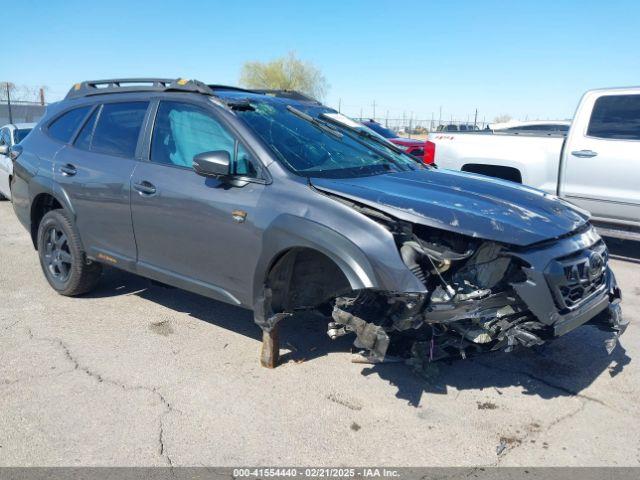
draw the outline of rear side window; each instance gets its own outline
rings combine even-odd
[[[95,152],[126,157],[134,157],[139,135],[141,130],[147,108],[149,102],[129,102],[123,103],[104,104],[97,120],[90,142],[90,150]]]
[[[49,134],[54,138],[65,143],[69,142],[73,134],[77,129],[83,119],[84,119],[90,108],[89,106],[85,106],[70,110],[59,117],[50,124],[48,128]]]
[[[591,117],[587,132],[588,136],[607,139],[640,140],[640,95],[613,95],[611,96],[602,96],[596,100]]]

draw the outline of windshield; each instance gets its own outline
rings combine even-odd
[[[371,129],[385,138],[397,138],[398,134],[392,130],[384,127],[376,122],[365,122],[364,124]]]
[[[348,128],[335,125],[317,118],[323,113],[336,113],[325,107],[292,107],[280,102],[251,102],[251,108],[243,108],[236,111],[237,115],[245,121],[262,139],[272,150],[284,165],[296,174],[309,177],[346,178],[412,170],[423,168],[415,160],[358,135]]]
[[[32,129],[18,129],[14,131],[14,143],[20,143],[28,134],[31,130]]]

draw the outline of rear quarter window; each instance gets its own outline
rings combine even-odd
[[[598,98],[594,105],[587,132],[587,136],[606,139],[636,140],[640,140],[640,95],[609,95]]]
[[[96,108],[93,112],[90,117],[85,123],[77,137],[75,141],[75,147],[85,150],[90,150],[91,141],[96,121],[100,108]]]
[[[65,143],[69,142],[73,134],[77,129],[82,121],[84,119],[90,108],[89,106],[73,109],[63,114],[53,121],[48,127],[48,133],[55,139]]]

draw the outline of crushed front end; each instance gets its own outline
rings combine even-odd
[[[604,346],[610,354],[628,323],[622,317],[620,306],[621,293],[608,263],[608,251],[603,241],[589,224],[563,237],[523,247],[479,239],[428,227],[390,220],[386,224],[395,237],[401,259],[411,271],[426,286],[426,293],[410,293],[363,290],[336,299],[328,332],[332,338],[353,331],[356,335],[355,346],[364,351],[369,360],[376,362],[389,357],[419,357],[427,361],[453,356],[465,357],[475,353],[502,349],[508,351],[519,345],[529,347],[542,344],[589,322],[613,334]]]

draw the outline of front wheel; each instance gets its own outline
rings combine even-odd
[[[78,235],[71,221],[63,210],[58,209],[50,211],[44,215],[38,229],[37,243],[41,267],[50,285],[59,293],[66,296],[74,296],[89,292],[94,289],[99,280],[102,269],[101,265],[95,262],[87,263]]]

